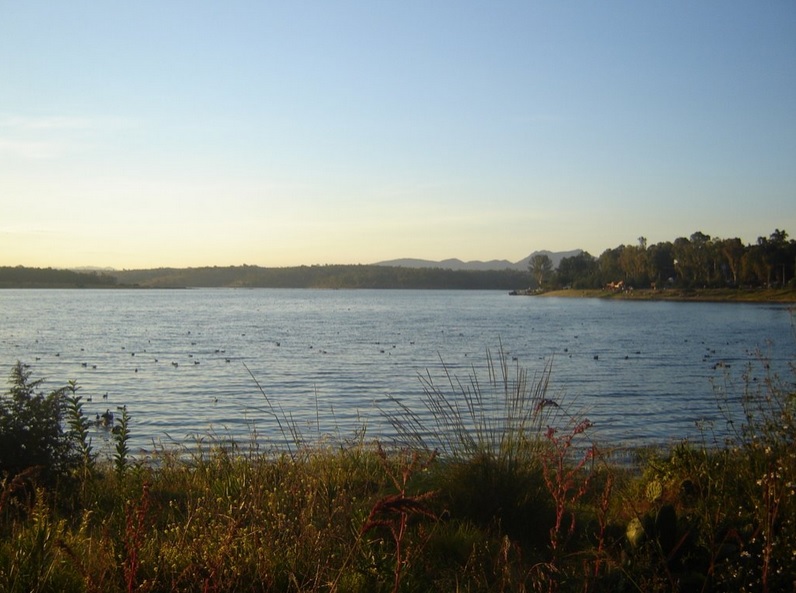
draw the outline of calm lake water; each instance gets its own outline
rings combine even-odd
[[[348,438],[365,425],[371,438],[393,435],[385,415],[397,409],[393,397],[426,419],[422,374],[453,397],[442,365],[465,384],[474,375],[482,385],[487,383],[487,350],[496,358],[502,346],[512,373],[520,366],[532,377],[553,364],[548,396],[562,402],[570,412],[592,420],[591,437],[613,445],[661,444],[700,436],[698,425],[723,435],[726,419],[718,412],[714,386],[729,374],[736,382],[729,400],[740,397],[743,371],[753,364],[752,379],[763,379],[760,352],[787,381],[794,381],[787,365],[796,359],[792,312],[786,306],[509,297],[506,292],[224,289],[187,290],[0,290],[0,364],[7,376],[16,360],[29,364],[48,389],[76,379],[90,416],[126,405],[132,416],[133,452],[152,449],[154,443],[187,445],[209,435],[224,439],[279,441],[283,436],[272,410],[283,420],[290,417],[305,438]],[[95,429],[95,444],[107,438],[102,429]]]

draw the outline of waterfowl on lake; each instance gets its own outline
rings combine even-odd
[[[95,425],[105,427],[103,428],[108,428],[112,427],[114,420],[114,416],[112,412],[108,409],[106,409],[106,412],[101,415],[96,414],[95,419]]]

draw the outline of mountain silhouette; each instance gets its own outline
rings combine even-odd
[[[486,270],[502,270],[506,269],[519,270],[528,270],[530,259],[537,255],[547,255],[551,260],[553,268],[557,268],[563,258],[576,256],[581,253],[581,249],[562,252],[553,252],[545,250],[535,251],[517,262],[512,262],[508,260],[470,261],[465,261],[455,258],[438,261],[412,258],[404,258],[377,262],[372,265],[417,268],[435,268],[455,270],[471,270],[475,271]]]

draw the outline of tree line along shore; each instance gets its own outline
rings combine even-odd
[[[592,290],[601,289],[616,293],[627,293],[646,288],[653,292],[674,289],[670,296],[693,296],[696,292],[711,289],[742,289],[749,291],[762,288],[783,290],[795,288],[794,272],[796,268],[796,241],[788,239],[788,232],[777,229],[768,237],[758,237],[755,244],[744,245],[739,238],[723,239],[696,232],[688,238],[682,237],[675,240],[649,245],[645,237],[639,237],[637,245],[622,245],[604,251],[598,258],[584,251],[574,256],[563,258],[555,269],[547,255],[535,255],[530,259],[529,268],[533,282],[529,288],[533,291],[565,289]],[[724,298],[731,293],[715,292],[713,298]]]
[[[757,302],[796,302],[796,291],[792,284],[778,288],[761,286],[682,288],[675,285],[665,285],[661,288],[635,288],[631,286],[590,288],[562,287],[547,281],[544,288],[529,279],[529,273],[512,270],[476,271],[457,271],[442,269],[399,268],[387,266],[326,266],[283,268],[260,268],[256,266],[139,270],[115,274],[40,268],[0,267],[0,289],[171,289],[194,288],[293,288],[316,289],[363,289],[506,290],[512,294],[542,296],[650,300]],[[529,288],[515,289],[530,284]]]
[[[528,283],[528,272],[514,270],[492,270],[480,271],[416,268],[369,265],[326,265],[277,268],[244,265],[240,266],[185,268],[165,268],[108,272],[80,272],[47,268],[5,267],[0,269],[0,288],[213,288],[217,287],[252,288],[383,289],[493,289],[508,290]]]
[[[520,294],[535,294],[574,289],[557,295],[570,296],[622,296],[626,298],[705,300],[791,301],[796,284],[796,241],[789,239],[787,231],[776,229],[769,237],[758,237],[757,243],[744,245],[739,238],[723,239],[696,232],[689,237],[651,245],[641,236],[636,245],[622,245],[604,251],[598,258],[585,251],[561,259],[555,268],[549,255],[537,254],[530,258],[527,270],[506,268],[499,270],[458,270],[428,267],[423,268],[380,265],[320,265],[270,268],[253,265],[147,269],[92,272],[48,268],[0,267],[0,288],[173,288],[210,287],[368,289],[477,289],[514,291]]]

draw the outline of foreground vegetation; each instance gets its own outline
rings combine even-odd
[[[432,425],[399,403],[390,418],[400,438],[389,444],[369,441],[363,433],[348,442],[302,446],[288,418],[276,418],[291,446],[273,450],[256,443],[198,445],[186,450],[160,450],[146,461],[131,458],[127,443],[134,425],[127,409],[118,409],[112,431],[113,457],[103,460],[91,446],[91,423],[83,416],[78,384],[70,383],[50,394],[40,393],[29,369],[20,363],[13,369],[8,393],[0,401],[0,591],[174,592],[203,591],[389,592],[440,591],[793,591],[796,572],[796,462],[793,383],[779,381],[764,362],[736,386],[730,376],[719,402],[730,420],[733,405],[742,406],[745,421],[724,445],[716,448],[706,425],[704,443],[682,443],[667,451],[636,451],[631,465],[612,462],[610,451],[589,440],[590,422],[547,391],[549,370],[532,379],[501,355],[467,377],[450,376],[443,386],[428,377],[422,381]]]

